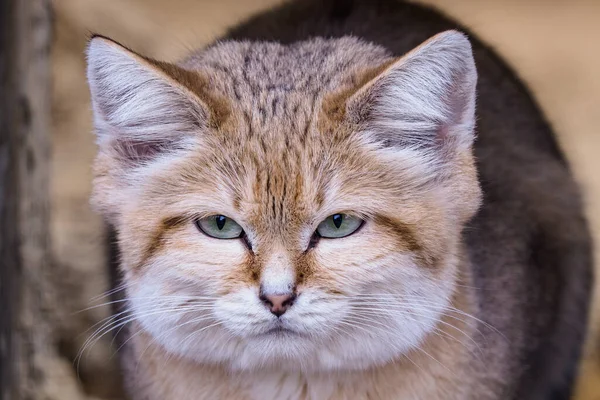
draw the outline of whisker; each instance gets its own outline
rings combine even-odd
[[[449,368],[441,362],[426,351],[422,348],[420,347],[416,347],[419,351],[423,353],[436,362],[445,369],[449,372],[454,376],[456,377],[456,374]]]
[[[213,308],[211,307],[200,307],[196,305],[184,306],[164,308],[156,310],[156,309],[146,312],[137,313],[129,310],[122,313],[127,314],[112,321],[109,321],[99,328],[86,340],[75,358],[77,364],[77,368],[79,371],[79,364],[83,355],[87,349],[92,347],[103,337],[110,332],[120,328],[125,325],[133,321],[153,315],[167,314],[172,312],[181,313],[186,313],[196,311],[203,311]]]
[[[209,315],[205,315],[180,324],[178,324],[170,328],[165,332],[157,337],[156,341],[160,342],[161,339],[172,332],[188,324],[200,322],[204,320],[212,318],[213,317]],[[136,333],[132,335],[114,352],[113,356],[117,354],[129,341],[141,334],[145,330],[141,327]],[[150,347],[151,343],[149,343],[139,357],[141,358],[146,351]]]
[[[426,318],[431,321],[432,320],[438,323],[449,327],[457,331],[462,334],[472,342],[483,356],[483,351],[477,342],[471,336],[461,329],[450,323],[426,315],[418,314],[414,315],[421,317]],[[366,314],[370,315],[385,316],[386,314],[386,310],[374,309],[370,308],[368,309],[360,308],[361,311],[364,310],[368,312]],[[419,322],[414,316],[406,313],[403,313],[404,316],[409,318],[412,322]],[[449,335],[448,333],[443,331],[438,328],[433,328],[438,330],[439,332],[443,332]],[[463,342],[459,341],[459,343],[463,343],[463,346],[467,347]],[[452,336],[450,336],[457,341],[459,340]],[[401,310],[404,311],[411,311],[409,310]],[[465,321],[459,320],[463,322]]]
[[[492,325],[485,321],[481,320],[481,319],[463,311],[452,306],[441,306],[433,302],[424,300],[416,300],[412,299],[405,302],[399,299],[398,304],[383,303],[381,302],[364,303],[364,304],[371,305],[384,306],[387,308],[402,307],[403,310],[408,306],[435,306],[435,307],[445,311],[450,311],[461,315],[474,320],[480,323],[486,327],[490,329],[501,336],[508,341],[508,339],[502,332]],[[448,317],[456,319],[458,318],[456,317],[446,314]],[[353,305],[360,304],[362,303],[353,302]]]
[[[88,301],[92,302],[112,295],[118,292],[126,289],[134,285],[132,284],[134,283],[124,283],[120,285],[119,285],[114,288],[104,292],[96,296],[93,297]]]
[[[151,299],[160,304],[168,300],[176,299],[188,303],[191,301],[199,301],[206,300],[200,298],[184,296],[176,296],[172,297],[161,297],[158,299],[155,297],[136,297],[135,300]],[[94,309],[114,304],[130,302],[135,299],[123,299],[111,301],[88,307],[78,311],[74,312],[73,315]],[[216,302],[216,298],[205,298],[213,301],[213,303]]]
[[[201,329],[193,332],[187,336],[181,341],[184,343],[192,337],[210,328],[220,325],[224,324],[223,323],[222,321],[218,321]]]

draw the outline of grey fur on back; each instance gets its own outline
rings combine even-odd
[[[592,279],[591,242],[577,187],[547,122],[525,87],[511,70],[494,52],[471,36],[479,75],[478,92],[478,138],[475,148],[485,204],[464,233],[472,263],[483,319],[501,331],[506,340],[481,325],[481,330],[497,353],[489,362],[489,367],[504,370],[507,399],[566,399],[570,397],[585,337]],[[450,29],[466,30],[435,11],[420,6],[387,0],[306,0],[291,3],[253,18],[230,31],[227,39],[275,41],[287,44],[313,37],[339,37],[350,34],[385,47],[394,55],[402,55],[435,34]]]

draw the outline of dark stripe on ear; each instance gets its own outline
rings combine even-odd
[[[352,85],[340,91],[328,95],[323,101],[322,109],[326,117],[331,120],[339,122],[348,117],[353,122],[361,122],[361,115],[352,112],[347,116],[347,102],[354,94],[387,69],[396,60],[392,59],[376,67],[355,73],[352,79]]]

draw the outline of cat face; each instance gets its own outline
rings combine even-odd
[[[438,328],[440,319],[451,307],[456,280],[461,228],[477,209],[480,195],[471,153],[476,75],[468,41],[460,33],[450,32],[437,36],[399,60],[392,59],[381,49],[351,38],[311,41],[288,46],[260,43],[222,43],[191,57],[179,67],[143,58],[99,37],[90,41],[88,75],[92,94],[99,147],[93,200],[98,208],[117,229],[131,316],[168,352],[202,363],[218,363],[234,369],[279,368],[314,371],[367,368],[413,352]]]

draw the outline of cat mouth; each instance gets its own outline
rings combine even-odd
[[[298,332],[283,326],[278,326],[271,328],[260,334],[259,336],[302,336],[302,334]]]

